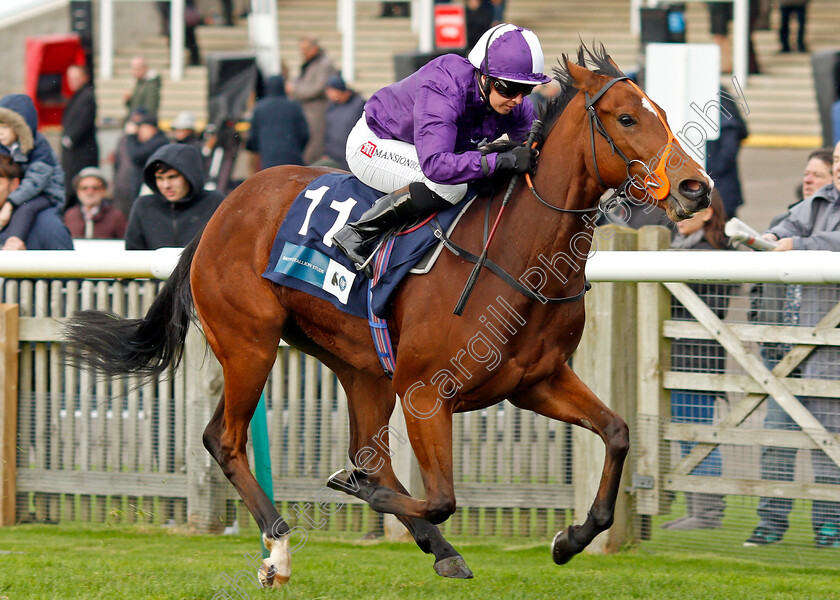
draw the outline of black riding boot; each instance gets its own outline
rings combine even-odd
[[[360,268],[372,253],[380,236],[390,230],[441,209],[452,205],[430,190],[422,183],[413,183],[408,186],[379,198],[361,217],[357,222],[347,224],[332,237],[336,247]]]

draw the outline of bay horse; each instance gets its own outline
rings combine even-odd
[[[558,532],[551,545],[554,562],[564,564],[612,524],[621,473],[629,445],[628,425],[590,391],[566,363],[581,339],[584,323],[585,261],[593,246],[592,230],[602,194],[612,188],[664,208],[671,221],[681,220],[708,206],[712,184],[707,174],[683,152],[667,125],[663,111],[624,76],[602,47],[591,50],[582,45],[574,61],[565,54],[554,71],[562,90],[543,113],[546,133],[532,187],[519,182],[487,256],[535,292],[526,296],[484,271],[461,318],[452,313],[473,264],[445,251],[428,275],[407,277],[393,296],[388,322],[398,356],[392,381],[381,368],[366,320],[339,311],[329,303],[262,278],[274,238],[294,198],[317,177],[330,170],[289,166],[272,168],[253,175],[227,197],[202,232],[185,249],[169,281],[143,319],[124,319],[96,311],[77,312],[64,331],[78,362],[106,374],[157,375],[179,360],[194,308],[210,346],[224,369],[224,391],[202,439],[256,520],[269,554],[258,574],[264,586],[280,587],[290,576],[289,528],[250,472],[246,452],[247,429],[282,340],[320,360],[336,374],[347,394],[351,439],[348,455],[354,467],[331,475],[327,485],[364,499],[375,511],[397,515],[423,551],[434,555],[437,574],[468,579],[473,573],[436,526],[456,511],[453,479],[452,414],[478,410],[508,399],[514,406],[591,430],[602,438],[607,450],[599,487],[585,522]],[[387,446],[370,441],[385,432],[398,395],[402,400],[409,439],[421,470],[426,499],[412,498],[394,475]],[[487,201],[498,211],[498,198],[474,203],[452,236],[452,241],[475,252],[481,244]],[[478,335],[495,336],[498,353],[490,366],[475,342]],[[490,323],[484,313],[505,309],[504,319]]]

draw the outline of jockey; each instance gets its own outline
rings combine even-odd
[[[457,203],[466,195],[467,183],[506,169],[520,173],[532,171],[536,161],[536,150],[522,146],[509,147],[501,152],[479,152],[478,146],[506,134],[513,141],[524,141],[535,118],[533,105],[523,100],[537,85],[551,81],[543,72],[544,59],[539,40],[532,31],[509,24],[501,24],[485,32],[466,58],[453,54],[438,57],[407,78],[378,90],[365,105],[365,111],[348,138],[346,148],[348,166],[355,176],[368,186],[386,193],[354,223],[346,224],[333,238],[336,246],[361,268],[371,254],[380,235],[389,230]]]

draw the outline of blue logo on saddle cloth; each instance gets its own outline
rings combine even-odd
[[[355,222],[383,194],[365,185],[353,176],[341,174],[328,174],[315,179],[295,199],[275,238],[267,268],[262,276],[278,284],[305,292],[329,302],[341,311],[363,318],[368,318],[368,279],[333,245],[332,238],[347,222]],[[371,291],[371,309],[376,316],[386,319],[389,300],[397,285],[417,262],[438,240],[428,227],[420,227],[414,232],[398,236],[390,257],[388,268]],[[457,215],[457,207],[438,214],[438,218],[443,228],[447,229]]]

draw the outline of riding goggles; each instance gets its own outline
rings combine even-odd
[[[524,97],[529,95],[533,90],[536,85],[512,82],[496,78],[490,78],[494,89],[502,96],[506,98],[511,99],[518,97],[520,94]]]

